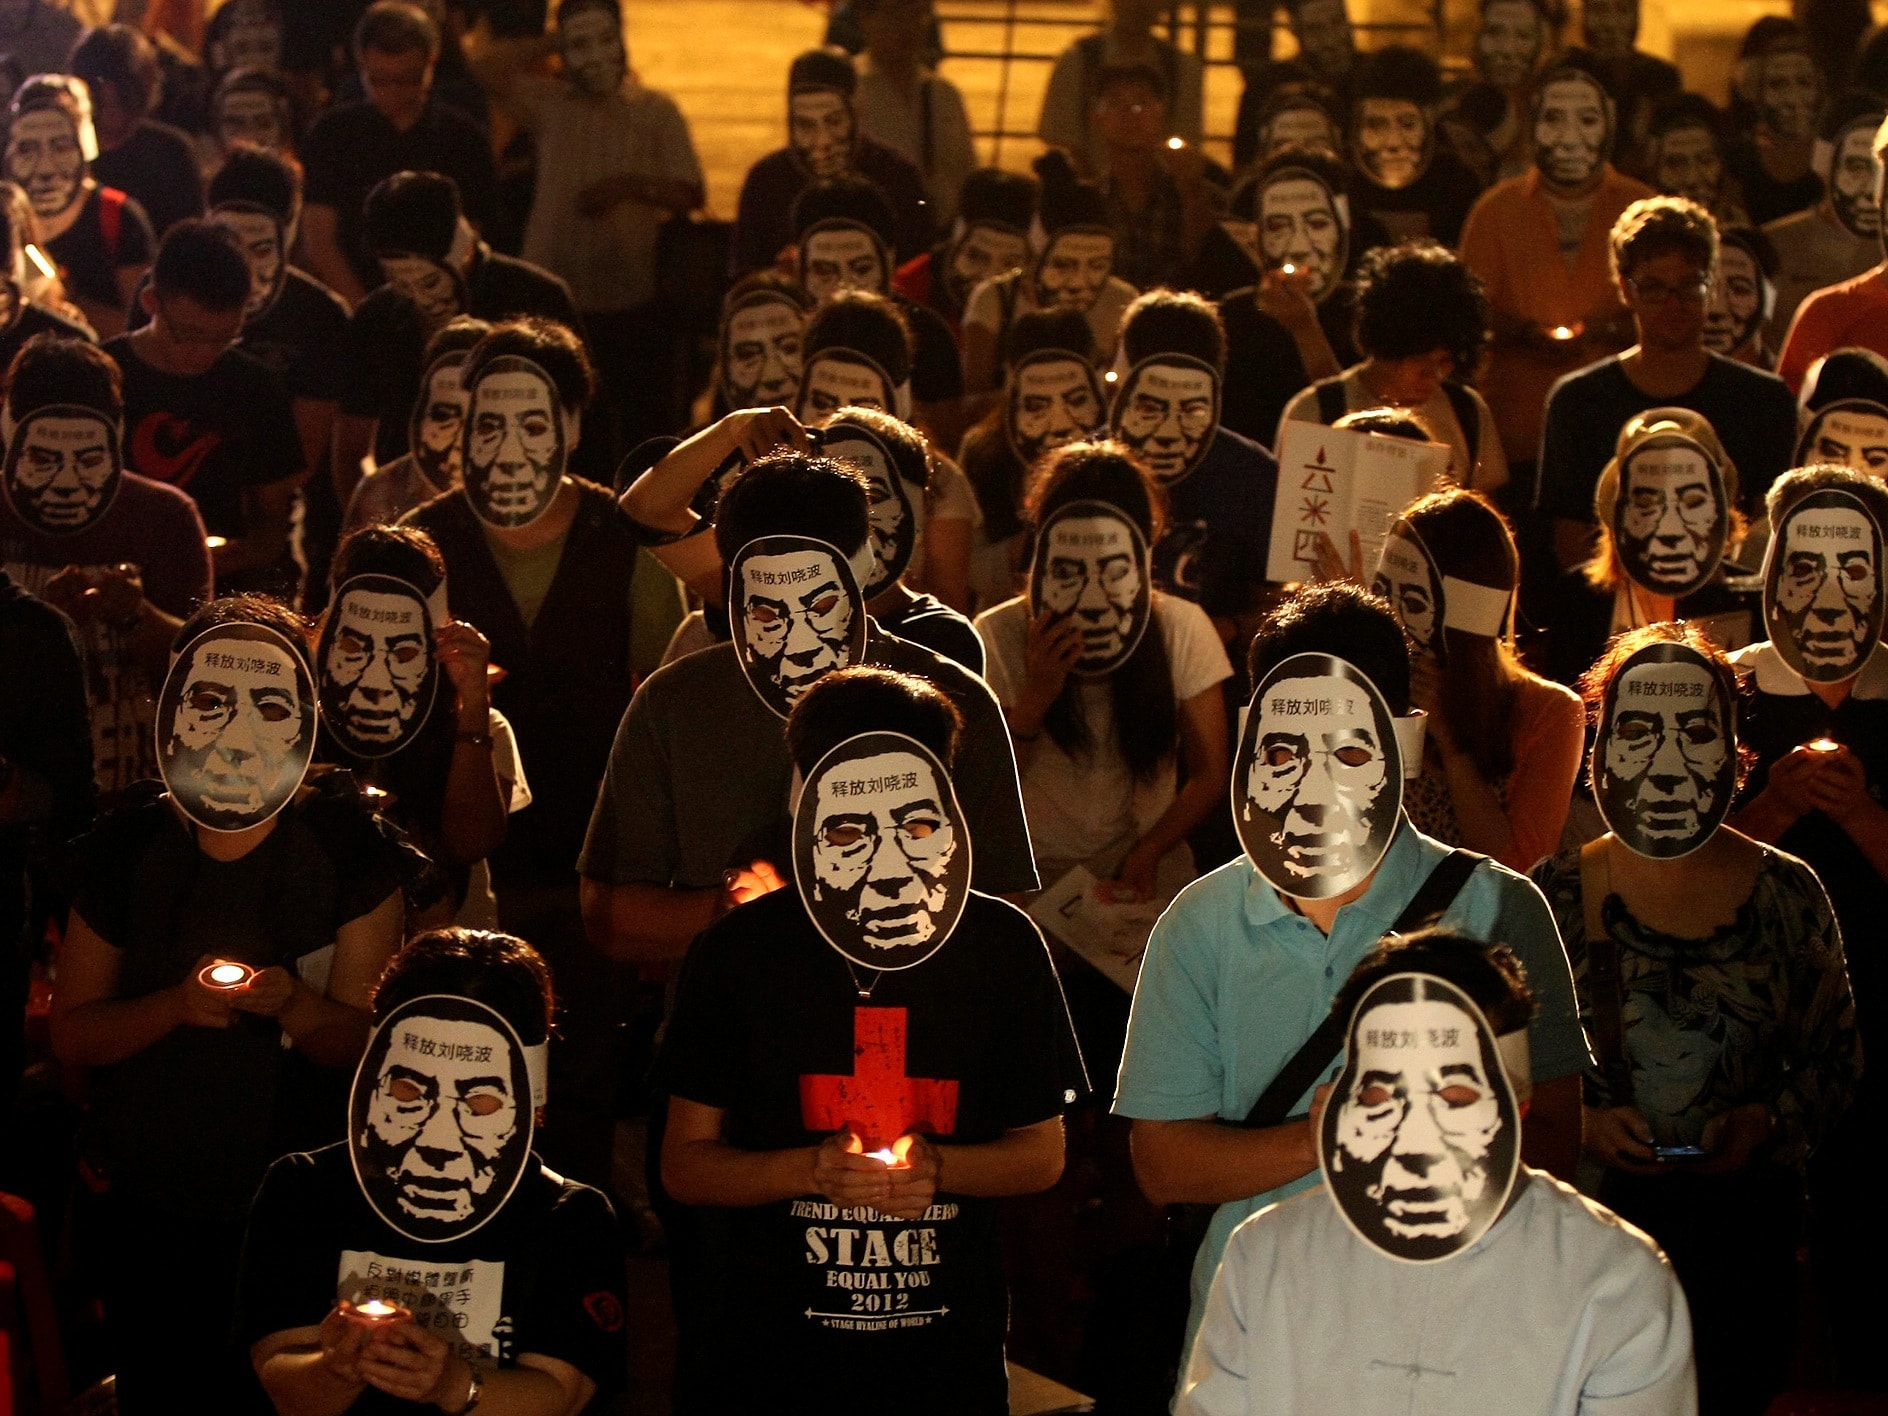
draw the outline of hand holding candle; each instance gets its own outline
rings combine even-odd
[[[915,1221],[921,1218],[931,1205],[935,1196],[940,1168],[940,1157],[936,1148],[921,1135],[905,1135],[894,1142],[891,1149],[896,1161],[888,1167],[889,1196],[876,1206],[882,1213],[898,1218]]]
[[[890,1173],[884,1161],[865,1153],[862,1141],[849,1130],[842,1130],[828,1137],[815,1152],[812,1181],[814,1190],[841,1207],[882,1207],[890,1193]]]

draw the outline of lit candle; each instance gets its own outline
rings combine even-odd
[[[1285,262],[1281,268],[1283,273],[1287,275],[1295,274],[1295,265],[1289,262]]]
[[[227,538],[217,535],[208,535],[206,539],[206,546],[212,551],[224,548],[228,543]]]
[[[349,1315],[360,1321],[371,1324],[385,1324],[399,1321],[409,1316],[408,1311],[398,1303],[376,1298],[354,1305]]]
[[[1172,136],[1168,141],[1167,145],[1170,150],[1178,151],[1183,149],[1186,145],[1184,139],[1178,136]]]
[[[1840,744],[1829,738],[1825,737],[1813,740],[1806,745],[1809,751],[1823,754],[1832,753],[1840,750]]]
[[[206,987],[227,991],[238,989],[247,985],[254,976],[255,971],[248,965],[237,962],[221,961],[207,966],[198,973],[198,981]]]
[[[1113,383],[1118,381],[1118,375],[1114,370],[1109,370],[1103,376],[1104,380],[1109,383]]]
[[[1553,338],[1558,341],[1567,341],[1575,338],[1575,332],[1570,326],[1560,325],[1553,328],[1550,333]]]
[[[898,1163],[899,1158],[893,1149],[888,1147],[866,1153],[871,1157],[890,1167]]]

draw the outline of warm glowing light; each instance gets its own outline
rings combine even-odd
[[[1831,739],[1825,737],[1813,740],[1806,745],[1809,751],[1819,753],[1833,753],[1840,750],[1840,744]]]
[[[1285,262],[1281,268],[1284,274],[1291,275],[1296,273],[1296,267],[1291,262]]]
[[[403,1316],[404,1311],[399,1304],[382,1299],[371,1299],[355,1306],[352,1311],[355,1316],[365,1321],[375,1323],[396,1321]]]
[[[1170,150],[1177,151],[1184,149],[1186,145],[1184,139],[1178,136],[1174,136],[1169,139],[1167,145]]]
[[[1551,332],[1553,339],[1564,341],[1574,338],[1574,332],[1569,326],[1561,325],[1554,328]]]
[[[24,246],[24,254],[38,269],[43,278],[50,280],[57,276],[57,268],[40,250],[35,244],[29,243]]]
[[[869,1157],[880,1161],[889,1167],[898,1162],[899,1158],[894,1150],[888,1147],[867,1153]]]
[[[198,975],[199,982],[208,987],[225,990],[232,990],[245,986],[254,977],[254,970],[247,965],[237,962],[218,962],[205,967]]]
[[[1103,376],[1105,382],[1113,383],[1118,381],[1118,375],[1114,370],[1109,370]]]
[[[226,536],[210,535],[205,538],[207,547],[213,551],[226,547],[228,543]]]

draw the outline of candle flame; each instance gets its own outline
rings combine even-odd
[[[1109,370],[1103,376],[1105,382],[1113,383],[1118,381],[1118,375],[1114,370]]]
[[[1170,150],[1178,151],[1183,149],[1186,145],[1184,139],[1178,136],[1174,136],[1169,139],[1167,145]]]
[[[888,1147],[866,1153],[872,1158],[880,1161],[890,1167],[900,1159],[894,1150]]]
[[[371,1321],[383,1321],[397,1317],[400,1312],[398,1305],[381,1299],[372,1299],[356,1306],[354,1310],[360,1316]]]
[[[234,989],[247,984],[254,975],[254,970],[241,962],[226,962],[214,963],[202,970],[198,976],[200,982],[207,986],[222,989]]]
[[[1285,262],[1281,268],[1284,274],[1288,275],[1295,274],[1296,269],[1293,263]]]
[[[224,548],[228,543],[228,538],[216,535],[210,535],[205,538],[206,546],[212,550]]]
[[[1561,325],[1553,328],[1551,334],[1554,339],[1563,341],[1570,340],[1574,337],[1574,330],[1566,325]]]
[[[1819,753],[1832,753],[1840,750],[1840,744],[1826,737],[1822,737],[1811,741],[1806,746],[1811,751]]]

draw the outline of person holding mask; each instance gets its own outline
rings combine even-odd
[[[1350,145],[1356,169],[1351,196],[1359,211],[1380,223],[1394,239],[1430,238],[1445,246],[1454,246],[1483,185],[1435,131],[1442,94],[1442,78],[1434,59],[1407,46],[1389,46],[1365,57],[1358,67],[1350,125]]]
[[[385,833],[365,795],[342,773],[306,782],[317,713],[304,621],[277,601],[243,594],[215,601],[184,622],[157,711],[156,738],[164,791],[106,818],[78,847],[79,883],[59,953],[51,1022],[54,1052],[65,1065],[92,1068],[91,1152],[108,1186],[85,1228],[111,1257],[105,1296],[121,1402],[128,1412],[236,1403],[224,1334],[247,1206],[270,1159],[323,1126],[290,1101],[290,1073],[307,1063],[337,1072],[353,1068],[367,1039],[369,993],[402,938],[402,887],[418,866],[417,856]],[[177,1301],[177,1274],[194,1273],[192,1302]]]
[[[1726,155],[1752,221],[1760,226],[1814,206],[1823,193],[1823,183],[1813,169],[1816,122],[1826,97],[1826,79],[1809,49],[1806,34],[1794,18],[1770,14],[1753,22],[1740,47],[1734,78],[1731,111],[1732,125],[1743,137]]]
[[[1515,652],[1510,613],[1519,578],[1519,554],[1507,522],[1484,496],[1454,488],[1431,493],[1403,510],[1384,542],[1372,585],[1394,608],[1412,643],[1412,701],[1427,714],[1422,770],[1406,786],[1406,808],[1416,827],[1437,840],[1482,852],[1514,870],[1527,869],[1558,845],[1567,816],[1585,734],[1577,696],[1526,669]]]
[[[1742,770],[1735,724],[1736,676],[1725,654],[1695,628],[1664,622],[1616,638],[1581,683],[1597,735],[1590,772],[1606,834],[1535,868],[1566,944],[1597,1065],[1587,1075],[1586,1150],[1605,1167],[1599,1197],[1625,1220],[1645,1230],[1670,1257],[1689,1298],[1697,1350],[1702,1411],[1760,1414],[1785,1383],[1796,1308],[1795,1254],[1803,1209],[1802,1163],[1830,1133],[1856,1087],[1861,1057],[1840,929],[1824,886],[1803,862],[1724,825]]]
[[[1821,117],[1814,166],[1824,188],[1822,199],[1812,208],[1779,218],[1762,229],[1779,256],[1776,302],[1767,331],[1771,345],[1780,349],[1799,306],[1813,293],[1868,273],[1882,256],[1879,159],[1873,148],[1884,117],[1881,96],[1855,91],[1835,98]]]

